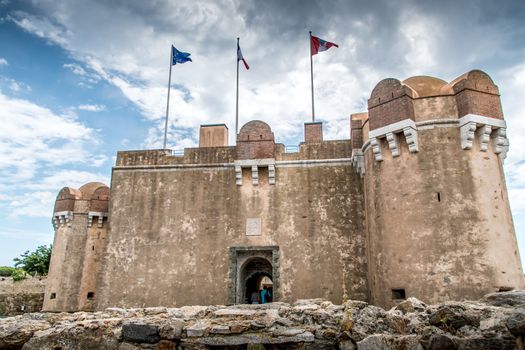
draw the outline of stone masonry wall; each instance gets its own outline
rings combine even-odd
[[[101,301],[96,308],[101,309],[110,306],[166,306],[219,303],[227,303],[229,299],[230,268],[229,247],[279,246],[279,300],[288,301],[306,297],[323,297],[339,303],[345,291],[356,299],[366,300],[366,260],[365,255],[363,203],[360,181],[349,161],[340,163],[276,164],[276,185],[269,185],[267,168],[259,168],[259,186],[252,185],[250,168],[243,169],[243,185],[237,187],[234,166],[178,167],[113,168],[110,215],[111,231],[104,256],[104,268],[97,299]],[[260,220],[260,234],[246,236],[248,219]],[[327,151],[320,146],[318,151],[310,150],[313,156]],[[348,151],[350,157],[350,143],[346,142]]]
[[[263,305],[205,306],[190,306],[178,308],[159,307],[126,309],[112,308],[93,313],[38,313],[4,319],[0,319],[0,349],[46,350],[101,349],[137,350],[142,349],[188,350],[207,349],[240,349],[261,350],[266,349],[341,350],[490,350],[522,350],[525,333],[525,292],[492,293],[475,302],[450,302],[434,305],[427,305],[413,297],[387,310],[359,301],[349,301],[341,305],[335,305],[322,299],[300,300],[292,304],[282,303],[272,303]]]
[[[30,312],[38,312],[42,310],[46,277],[32,277],[19,281],[15,282],[9,277],[2,277],[0,280],[0,316],[12,316]]]

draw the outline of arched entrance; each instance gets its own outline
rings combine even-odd
[[[258,291],[265,286],[271,289],[272,301],[279,301],[279,246],[250,246],[238,247],[234,246],[229,248],[231,265],[228,284],[229,294],[229,303],[236,304],[250,303],[250,296],[254,291]]]
[[[253,292],[257,293],[264,288],[263,280],[267,287],[273,287],[272,278],[273,280],[272,271],[272,265],[267,259],[259,257],[255,257],[247,260],[241,268],[240,278],[241,294],[242,298],[241,302],[246,303],[251,303],[251,296]]]

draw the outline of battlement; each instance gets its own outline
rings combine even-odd
[[[399,157],[402,143],[406,144],[410,153],[417,153],[420,147],[419,132],[437,127],[448,127],[460,129],[461,141],[457,144],[464,150],[470,150],[475,138],[479,138],[479,150],[486,152],[492,142],[492,150],[504,159],[508,150],[508,141],[506,137],[506,124],[503,118],[498,88],[487,74],[478,70],[473,70],[449,82],[436,78],[427,76],[417,76],[401,81],[390,78],[380,81],[372,91],[368,104],[368,114],[355,114],[351,116],[354,167],[362,174],[365,172],[362,155],[367,149],[371,149],[376,161],[383,161],[383,143],[387,144],[392,157]]]

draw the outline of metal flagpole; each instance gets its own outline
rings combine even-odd
[[[170,49],[171,53],[170,54],[170,66],[169,75],[168,90],[167,101],[166,114],[165,123],[164,138],[163,149],[166,149],[167,137],[168,120],[169,112],[170,89],[171,85],[171,74],[173,62],[173,46],[171,46]]]
[[[237,137],[238,131],[238,110],[239,90],[239,59],[238,55],[239,45],[239,37],[237,37],[237,67],[236,86],[236,112],[235,131],[235,137]]]
[[[311,73],[311,87],[312,107],[312,122],[316,121],[315,120],[314,98],[314,93],[313,74],[313,64],[312,45],[312,33],[313,32],[309,31],[310,43],[310,53]]]

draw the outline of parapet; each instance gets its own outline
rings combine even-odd
[[[275,141],[273,132],[268,124],[259,120],[255,120],[247,123],[241,128],[237,137],[237,154],[236,159],[242,160],[245,159],[275,159]]]
[[[110,191],[109,187],[102,183],[98,182],[90,182],[77,189],[69,187],[64,187],[58,194],[55,202],[53,218],[53,226],[57,229],[62,226],[66,226],[70,227],[75,215],[88,215],[88,226],[90,226],[94,217],[98,217],[100,226],[107,215],[110,195]]]
[[[460,127],[461,147],[466,150],[472,148],[472,143],[478,134],[481,151],[486,151],[492,139],[494,144],[494,152],[505,158],[508,148],[508,141],[506,137],[506,124],[503,117],[498,88],[487,74],[479,70],[472,70],[460,76],[449,83],[441,79],[428,76],[415,76],[402,81],[390,78],[380,81],[373,90],[368,101],[368,116],[357,114],[351,116],[353,158],[360,159],[365,148],[371,147],[376,161],[382,161],[381,140],[386,140],[393,157],[400,156],[399,142],[406,141],[410,153],[419,152],[419,143],[418,130],[428,129],[436,126],[445,127]],[[365,137],[365,129],[370,132]],[[355,159],[354,164],[360,163]],[[361,168],[361,173],[365,170]]]

